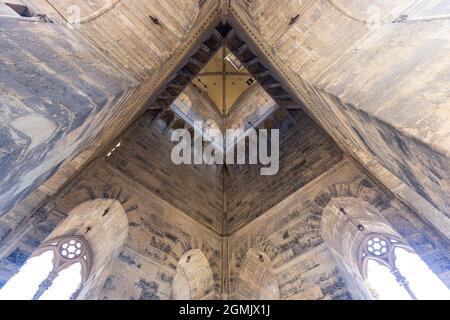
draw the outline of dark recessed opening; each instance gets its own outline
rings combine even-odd
[[[31,17],[35,16],[34,12],[26,6],[17,4],[5,3],[5,5],[9,7],[13,10],[18,14],[23,17]]]
[[[216,27],[216,30],[225,38],[232,29],[232,27],[228,24],[221,24]]]
[[[159,95],[154,103],[154,107],[162,110],[169,107],[174,100],[178,97],[194,77],[200,82],[193,85],[200,93],[204,93],[199,83],[203,85],[206,90],[209,87],[196,76],[202,69],[213,57],[218,50],[224,46],[231,52],[228,56],[232,55],[237,61],[243,65],[251,76],[243,82],[251,87],[257,81],[262,87],[280,106],[291,107],[297,104],[291,98],[289,93],[284,90],[283,87],[272,74],[251,48],[250,45],[243,41],[233,29],[231,25],[220,23],[209,35],[202,43],[198,45],[197,50],[186,57],[186,61],[161,91]],[[217,82],[211,81],[211,87],[218,86]]]

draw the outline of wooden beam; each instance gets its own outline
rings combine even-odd
[[[261,61],[258,59],[260,58],[256,57],[254,58],[249,61],[244,63],[245,66],[251,66]]]

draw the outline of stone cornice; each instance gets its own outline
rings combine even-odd
[[[251,229],[255,227],[255,225],[261,224],[276,215],[281,210],[293,203],[306,194],[323,183],[323,181],[331,178],[336,175],[339,175],[344,168],[348,166],[353,164],[349,158],[345,158],[334,166],[307,184],[306,185],[289,196],[258,217],[239,229],[232,232],[228,237],[238,237],[243,234],[249,233]]]
[[[307,110],[334,140],[339,146],[343,150],[348,153],[352,154],[352,149],[356,148],[356,144],[344,136],[345,142],[342,137],[337,135],[331,124],[320,110],[306,93],[310,90],[315,90],[310,86],[299,76],[293,73],[275,54],[274,49],[267,45],[267,42],[258,31],[255,26],[250,23],[250,17],[245,18],[245,11],[232,1],[229,11],[230,19],[234,20],[240,28],[242,28],[247,37],[251,40],[263,56],[266,61],[270,63],[275,70],[282,78],[277,80],[282,81],[289,86],[290,91],[295,94],[294,96],[302,102],[306,106]]]
[[[164,212],[172,215],[176,215],[188,220],[202,228],[204,232],[210,233],[210,235],[218,240],[220,240],[221,235],[218,231],[203,224],[197,221],[193,218],[188,215],[168,202],[162,199],[152,192],[147,188],[137,181],[131,178],[125,173],[113,165],[106,161],[102,161],[102,167],[107,169],[113,175],[120,178],[128,187],[132,188],[137,188],[144,193],[150,198],[164,208]]]
[[[300,255],[289,261],[283,265],[277,268],[273,269],[274,274],[280,274],[280,273],[290,269],[290,268],[299,264],[303,261],[309,259],[313,256],[316,256],[318,253],[323,252],[327,250],[331,250],[328,247],[326,243],[322,242],[322,243],[316,246],[304,253]]]

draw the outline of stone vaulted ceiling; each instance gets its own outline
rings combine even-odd
[[[448,194],[450,187],[450,129],[448,111],[450,37],[446,15],[450,14],[447,1],[406,0],[395,2],[385,0],[371,1],[376,14],[366,11],[369,1],[310,0],[306,1],[215,1],[107,1],[23,0],[24,4],[53,18],[56,25],[36,24],[34,29],[24,24],[25,39],[33,39],[40,33],[49,53],[61,60],[45,66],[47,81],[70,87],[70,99],[41,92],[34,96],[22,88],[23,79],[5,89],[15,92],[14,98],[26,102],[35,111],[48,102],[65,106],[68,110],[64,125],[55,129],[51,146],[37,150],[24,139],[16,155],[34,165],[24,165],[11,171],[7,170],[15,160],[3,157],[8,174],[3,178],[0,196],[2,213],[34,190],[60,167],[59,172],[40,189],[46,194],[51,194],[83,165],[107,153],[121,134],[147,110],[165,111],[175,100],[224,43],[244,65],[246,69],[283,109],[301,108],[330,135],[344,152],[355,159],[384,186],[391,190],[444,235],[450,236],[450,200]],[[25,64],[32,56],[45,65],[41,52],[25,44],[21,51],[11,46],[1,53],[9,59],[12,51]],[[69,31],[61,25],[71,21],[66,9],[71,3],[82,7],[81,28]],[[50,71],[58,64],[66,64],[66,73],[56,75]],[[66,32],[68,41],[63,43],[56,39],[57,32]],[[72,69],[66,58],[79,59],[80,64]],[[22,122],[14,123],[16,131],[23,128]],[[11,64],[7,64],[2,73],[9,73]],[[2,30],[9,30],[6,21]],[[39,141],[49,137],[37,136]],[[432,18],[438,14],[445,18]]]

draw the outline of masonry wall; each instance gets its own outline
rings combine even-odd
[[[302,187],[341,160],[341,152],[331,139],[319,128],[301,111],[297,110],[290,112],[285,112],[278,118],[280,133],[280,168],[278,174],[271,176],[261,176],[259,165],[237,165],[228,167],[230,174],[226,176],[226,217],[228,233],[231,233],[256,218],[282,200]]]
[[[172,288],[172,283],[180,258],[187,252],[193,249],[199,249],[206,257],[213,274],[213,283],[205,298],[218,298],[221,294],[221,265],[222,249],[220,236],[202,224],[197,222],[132,179],[110,164],[103,161],[90,167],[67,186],[55,201],[55,207],[46,219],[38,224],[34,224],[25,234],[11,254],[0,261],[0,283],[4,283],[13,275],[40,244],[62,220],[61,214],[67,214],[78,205],[90,200],[106,198],[116,200],[121,203],[127,215],[129,226],[129,233],[124,247],[118,252],[118,256],[105,265],[102,273],[83,297],[87,299],[168,299]]]
[[[134,179],[166,201],[167,201],[193,218],[218,232],[222,232],[222,200],[223,181],[221,168],[217,166],[199,165],[175,165],[171,159],[171,153],[175,143],[170,141],[171,129],[162,131],[156,126],[151,114],[146,113],[135,128],[131,130],[120,140],[121,146],[114,151],[107,161],[115,166],[129,177]]]
[[[121,202],[127,214],[129,225],[129,234],[125,246],[119,256],[111,265],[111,273],[103,285],[86,297],[88,298],[103,299],[166,299],[170,296],[171,285],[180,258],[188,251],[192,249],[200,249],[206,256],[213,272],[214,280],[213,294],[220,294],[220,283],[221,247],[220,238],[206,227],[190,218],[185,214],[150,191],[129,177],[107,163],[99,163],[70,185],[56,202],[56,207],[58,211],[66,212],[78,202],[82,202],[93,197],[100,197],[113,198]]]
[[[87,148],[94,138],[107,131],[109,135],[116,133],[117,128],[108,128],[107,124],[119,114],[124,125],[129,125],[128,121],[143,106],[152,90],[139,85],[158,71],[184,40],[200,15],[198,5],[188,1],[166,1],[162,6],[156,0],[144,3],[137,1],[109,6],[102,1],[91,1],[88,6],[85,1],[25,1],[19,1],[28,6],[35,12],[46,15],[52,23],[43,23],[37,18],[23,19],[10,9],[0,20],[0,134],[3,142],[0,147],[0,215],[5,213],[53,175],[63,163],[67,163]],[[79,27],[67,24],[76,8],[80,10],[81,23]],[[155,14],[156,24],[148,17]],[[145,34],[144,38],[137,33]]]
[[[435,16],[450,14],[448,2],[444,0],[431,2],[424,0],[412,1],[304,1],[300,3],[286,0],[276,2],[260,1],[245,5],[244,1],[238,2],[250,19],[247,23],[255,28],[267,46],[291,72],[290,76],[304,81],[303,95],[309,96],[315,110],[329,125],[330,131],[357,151],[362,150],[379,162],[434,208],[424,210],[429,212],[436,209],[429,221],[447,235],[450,227],[448,222],[449,198],[445,192],[449,187],[449,144],[448,105],[448,79],[450,70],[448,61],[450,37],[448,31],[449,19],[428,19]],[[401,15],[408,15],[408,20],[401,23],[392,23]],[[409,195],[410,203],[418,203]]]
[[[24,22],[7,19],[0,19],[0,45],[1,49],[0,68],[0,133],[2,142],[0,146],[0,213],[4,213],[52,175],[63,161],[76,155],[94,135],[104,123],[125,91],[130,89],[126,77],[98,59],[85,42],[74,36],[61,25],[37,22]]]
[[[227,274],[222,274],[222,238],[157,196],[135,181],[104,161],[92,166],[65,188],[64,192],[55,200],[55,209],[51,211],[47,219],[33,226],[11,254],[0,261],[2,281],[8,280],[4,276],[16,272],[22,263],[61,220],[61,213],[67,213],[80,204],[93,199],[103,198],[114,199],[121,203],[126,213],[130,230],[124,247],[104,270],[99,281],[85,297],[89,299],[167,299],[170,295],[172,282],[180,259],[191,249],[200,249],[206,257],[212,270],[214,283],[206,298],[220,298],[222,290],[221,283],[223,276],[229,285],[228,297],[239,298],[236,280],[249,249],[261,252],[270,259],[272,272],[276,277],[281,299],[353,299],[363,297],[349,272],[344,269],[324,242],[321,227],[321,212],[334,197],[354,197],[365,201],[372,205],[417,252],[439,277],[450,287],[450,275],[448,271],[450,266],[449,245],[413,213],[367,178],[351,160],[345,159],[227,238],[228,262]]]
[[[0,261],[0,288],[14,275],[33,253],[64,218],[64,216],[55,212],[49,214],[45,219],[30,219],[30,221],[22,221],[28,226],[20,232],[12,233],[12,229],[9,229],[2,234],[4,240],[8,240],[8,243],[2,242]]]
[[[241,95],[231,108],[227,117],[225,120],[226,128],[233,129],[239,129],[246,130],[253,127],[257,127],[271,114],[279,107],[276,103],[265,90],[264,88],[257,83],[255,83]]]
[[[374,183],[349,159],[344,159],[332,168],[270,209],[250,223],[230,236],[228,241],[229,259],[229,292],[231,298],[239,296],[238,275],[248,249],[262,252],[271,259],[273,273],[277,276],[281,299],[357,299],[364,298],[365,294],[354,281],[354,277],[336,257],[324,241],[321,226],[322,212],[331,199],[338,197],[352,197],[364,200],[375,207],[388,222],[411,246],[440,278],[450,287],[450,275],[448,271],[450,260],[449,243],[437,234],[412,212]]]

